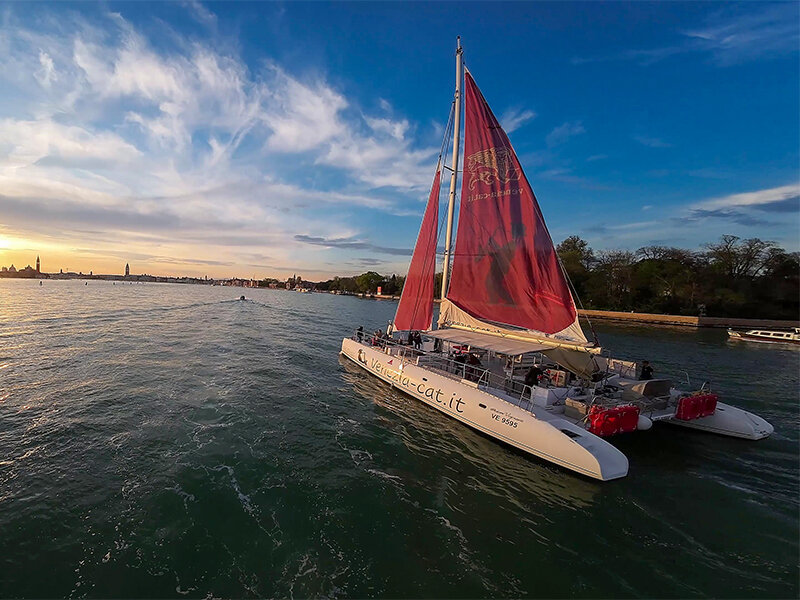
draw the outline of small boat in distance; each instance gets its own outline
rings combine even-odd
[[[760,342],[761,343],[772,343],[800,345],[800,328],[794,328],[794,331],[786,331],[759,329],[755,329],[744,332],[736,331],[728,329],[729,340]]]
[[[615,435],[649,430],[656,421],[749,440],[759,440],[772,434],[773,426],[759,416],[724,403],[705,384],[691,392],[677,390],[668,379],[653,379],[649,365],[615,359],[600,347],[596,335],[589,341],[580,325],[575,300],[535,196],[511,143],[463,62],[460,40],[456,51],[456,88],[451,112],[425,212],[393,324],[385,336],[380,329],[371,335],[361,328],[342,341],[341,354],[372,375],[467,426],[532,455],[584,475],[604,481],[626,476],[629,466],[627,457],[607,440]],[[450,179],[438,328],[432,327],[438,234],[440,177],[443,169],[450,169]],[[464,172],[454,250],[452,240],[458,172]],[[459,166],[462,72],[464,88],[464,162]],[[451,166],[443,166],[451,129],[453,134]]]

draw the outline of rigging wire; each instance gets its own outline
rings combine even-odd
[[[450,142],[448,142],[453,125],[455,105],[455,99],[451,104],[451,109],[447,124],[444,132],[443,139],[438,158],[436,171],[434,177],[439,173],[439,196],[441,191],[441,168],[447,168],[443,160]],[[437,255],[438,241],[441,235],[445,220],[440,218],[438,230],[434,240],[434,251],[427,254],[423,265],[423,273],[430,265],[429,261],[433,259],[434,265],[434,278],[435,276],[435,263],[437,259]],[[412,321],[414,321],[420,309],[423,299],[418,295],[414,302],[412,313]],[[420,228],[414,248],[416,249],[419,240]],[[408,278],[407,274],[403,289],[405,291]],[[440,203],[440,198],[437,196],[436,202]],[[402,292],[401,294],[401,303],[402,301]]]
[[[447,157],[447,150],[450,148],[451,130],[453,126],[456,98],[451,103],[451,110],[445,130],[437,164],[437,173],[443,169],[453,172],[453,168],[446,165],[446,157],[443,162],[443,156]],[[574,298],[577,302],[581,309],[585,310],[581,300],[574,285],[569,276],[560,257],[557,252],[549,231],[545,224],[543,223],[546,232],[562,273]],[[438,241],[441,236],[445,221],[445,217],[440,217],[440,222],[436,238],[436,243],[434,248],[434,252],[428,254],[423,265],[423,272],[429,265],[428,261],[432,259],[436,262],[436,257],[441,254],[438,251]],[[586,316],[595,344],[599,346],[599,340],[591,320]],[[417,297],[414,304],[414,308],[412,312],[412,322],[415,318],[419,310],[422,299]],[[457,253],[454,247],[451,251],[451,257],[462,256],[467,256],[466,253]],[[483,228],[489,239],[492,240],[491,236],[483,223],[479,223],[479,227]],[[534,198],[536,197],[532,187],[523,172],[523,174]],[[441,174],[440,176],[440,192],[441,190]],[[418,233],[417,244],[419,241],[419,235]],[[485,256],[485,254],[475,256]]]

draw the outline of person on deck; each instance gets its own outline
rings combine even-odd
[[[455,355],[451,354],[452,359],[453,363],[454,372],[459,375],[463,377],[465,376],[465,370],[464,366],[466,362],[466,355],[462,353],[456,353]]]
[[[649,361],[645,360],[642,364],[642,368],[640,378],[640,380],[649,380],[653,379],[653,369],[650,365]]]
[[[418,350],[421,349],[422,345],[422,337],[420,332],[416,330],[413,334],[413,338],[414,348]]]
[[[356,332],[357,340],[362,343],[364,335],[363,326],[359,326]]]
[[[468,356],[466,363],[466,378],[473,381],[479,381],[478,368],[483,366],[479,358],[475,354],[471,353]]]
[[[536,365],[532,365],[526,374],[525,379],[525,385],[531,387],[532,387],[538,383],[539,378],[544,372]]]

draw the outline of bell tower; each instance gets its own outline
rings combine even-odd
[[[36,271],[37,273],[41,273],[40,268],[40,259],[38,255],[37,254],[36,265]]]
[[[126,263],[125,270],[125,277],[128,277],[130,274],[129,264]]]

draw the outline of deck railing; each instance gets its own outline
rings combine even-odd
[[[379,337],[373,334],[356,331],[351,339],[366,345],[379,348],[405,362],[436,370],[446,375],[471,382],[476,388],[496,390],[503,394],[500,398],[528,412],[532,412],[532,387],[519,380],[506,376],[500,376],[481,365],[469,364],[465,360],[469,353],[458,355],[447,355],[440,351],[432,352],[416,348],[393,338],[385,336]]]

